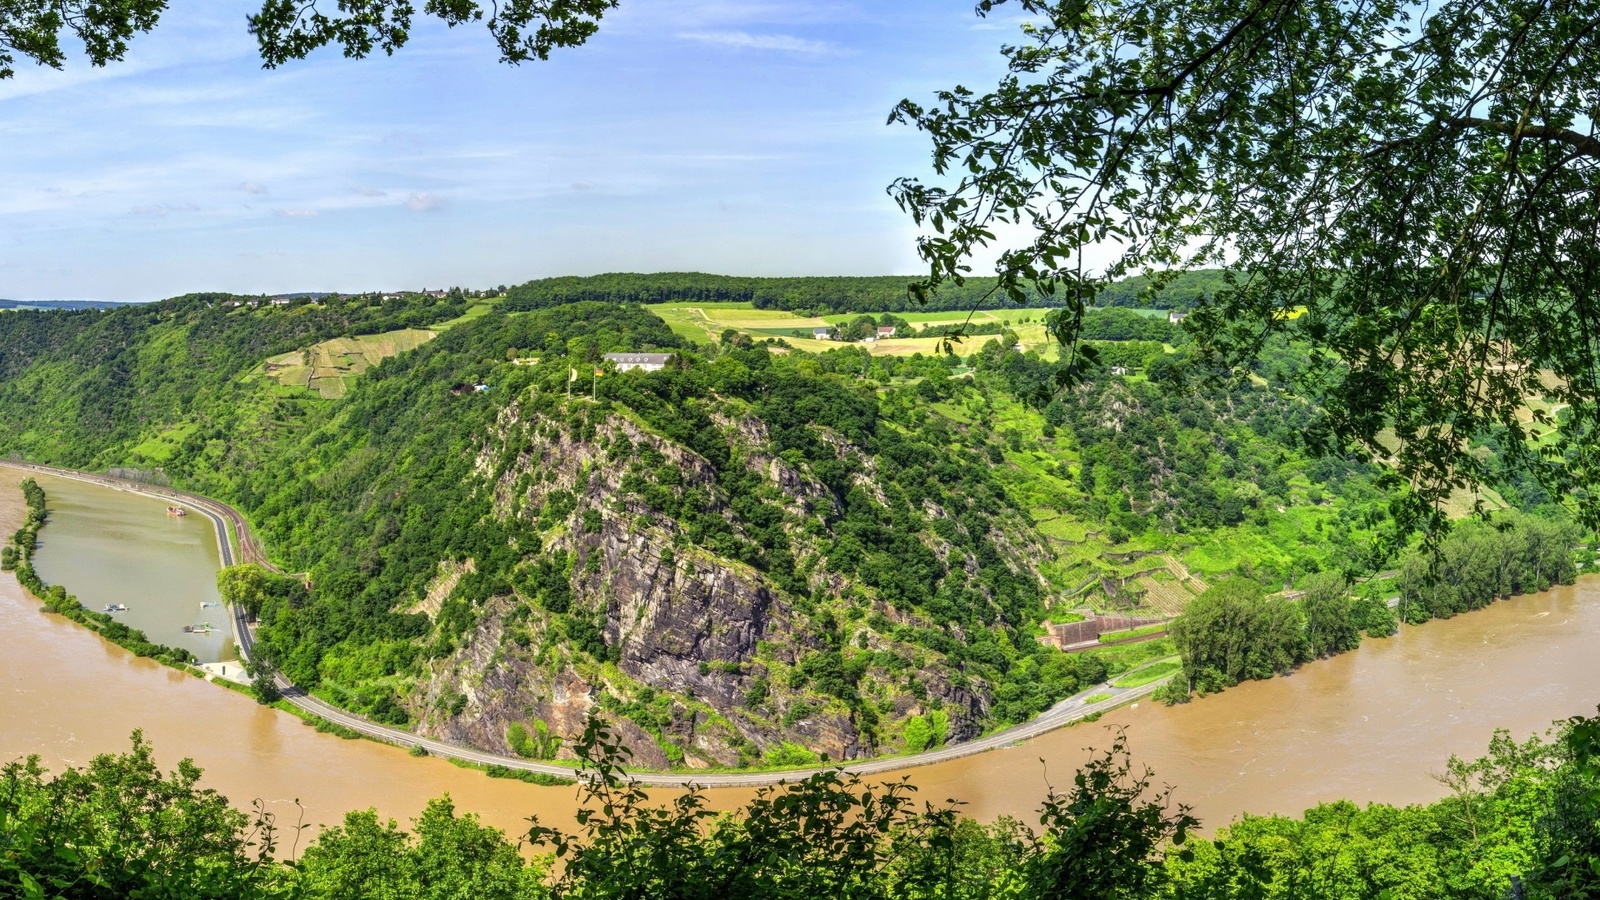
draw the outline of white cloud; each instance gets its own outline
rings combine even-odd
[[[444,206],[443,199],[431,193],[422,192],[411,194],[405,204],[408,209],[420,212],[426,212],[438,210]]]
[[[243,191],[250,194],[259,195],[264,194],[268,191],[265,186],[259,183],[251,181],[245,181],[239,185],[239,190]]]
[[[742,31],[700,31],[679,33],[678,37],[682,39],[742,49],[771,50],[818,55],[839,55],[844,52],[842,48],[830,42],[806,39],[784,34],[758,34]]]
[[[364,197],[376,198],[387,196],[387,192],[379,189],[371,188],[358,187],[353,189],[354,193],[358,194]]]
[[[277,210],[276,215],[288,218],[314,218],[319,215],[318,211],[314,209],[302,208],[287,208]]]
[[[162,203],[158,204],[137,206],[130,209],[130,214],[137,216],[144,216],[165,217],[173,213],[190,212],[197,212],[200,208],[195,204],[191,202],[183,204]]]

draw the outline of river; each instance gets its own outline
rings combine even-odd
[[[1578,585],[1506,601],[1479,612],[1404,630],[1395,638],[1367,641],[1360,650],[1306,666],[1292,676],[1253,683],[1173,709],[1146,703],[1012,747],[906,772],[925,800],[960,799],[966,813],[985,820],[1007,813],[1027,821],[1050,783],[1064,788],[1090,748],[1109,745],[1114,727],[1125,729],[1137,763],[1149,766],[1213,829],[1245,812],[1294,814],[1324,799],[1418,803],[1443,795],[1434,778],[1450,755],[1477,756],[1498,726],[1521,738],[1567,716],[1593,712],[1600,697],[1600,578],[1585,578]],[[300,799],[309,823],[334,824],[346,810],[373,807],[404,822],[429,799],[448,792],[459,807],[515,834],[530,814],[552,824],[571,821],[576,789],[499,780],[383,745],[318,734],[292,716],[258,706],[247,697],[135,657],[61,618],[43,614],[8,575],[0,580],[0,761],[36,753],[51,767],[81,764],[97,753],[123,749],[133,729],[143,729],[165,766],[190,756],[206,770],[205,782],[244,806],[257,797],[292,823]],[[54,512],[37,560],[42,576],[84,597],[159,596],[142,580],[209,577],[217,562],[176,548],[161,504],[134,516],[117,491],[83,484],[79,494],[42,478]],[[124,551],[150,566],[109,567],[81,558],[112,532],[136,549]],[[0,535],[15,530],[23,511],[16,473],[0,469]],[[716,808],[741,804],[754,792],[732,788],[711,793]]]
[[[182,517],[167,515],[168,501],[66,478],[34,476],[47,494],[51,523],[40,532],[34,569],[47,584],[62,584],[86,606],[97,610],[114,603],[128,606],[127,612],[113,613],[118,620],[145,633],[154,643],[187,648],[200,663],[238,658],[231,642],[227,610],[221,606],[215,573],[221,564],[215,529],[209,518],[194,513]],[[213,626],[207,634],[183,630],[202,625]],[[0,489],[12,490],[8,481]]]

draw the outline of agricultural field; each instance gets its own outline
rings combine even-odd
[[[755,339],[781,338],[798,350],[820,352],[845,346],[862,346],[875,355],[909,356],[918,353],[935,354],[940,352],[941,339],[896,337],[869,343],[853,344],[813,339],[810,335],[814,329],[848,322],[860,314],[846,314],[817,317],[800,316],[788,311],[756,309],[749,303],[684,302],[652,305],[648,309],[664,320],[679,335],[702,344],[716,343],[725,330],[731,329]],[[1053,344],[1048,340],[1043,321],[1045,311],[1036,309],[996,309],[992,310],[894,314],[916,326],[957,324],[967,321],[977,324],[1009,323],[1018,336],[1023,350],[1038,350],[1047,356],[1053,353]],[[957,353],[973,353],[994,335],[972,335],[956,345]]]
[[[383,360],[419,346],[436,336],[436,332],[422,329],[404,329],[380,334],[328,340],[300,351],[295,351],[270,358],[263,363],[260,374],[287,387],[302,387],[315,391],[326,399],[340,399],[347,393],[353,380]]]

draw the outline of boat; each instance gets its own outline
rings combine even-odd
[[[167,514],[176,517],[182,517],[187,515],[187,510],[180,506],[169,506],[167,509]]]
[[[123,604],[109,604],[104,607],[102,611],[108,613],[124,612],[128,611],[129,607]]]
[[[198,623],[200,624],[188,625],[183,626],[183,631],[187,633],[207,635],[212,631],[212,626],[208,623]]]
[[[216,607],[220,605],[218,601],[205,600],[200,602],[200,606],[203,608],[209,608]]]

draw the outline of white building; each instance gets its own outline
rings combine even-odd
[[[1175,310],[1169,311],[1168,320],[1170,324],[1178,324],[1188,317],[1189,313]]]
[[[649,372],[658,371],[665,368],[674,358],[676,354],[668,353],[609,353],[604,355],[604,359],[614,364],[618,371],[624,372],[637,369]]]
[[[813,328],[813,338],[816,340],[832,340],[832,332],[830,328],[825,327]]]

